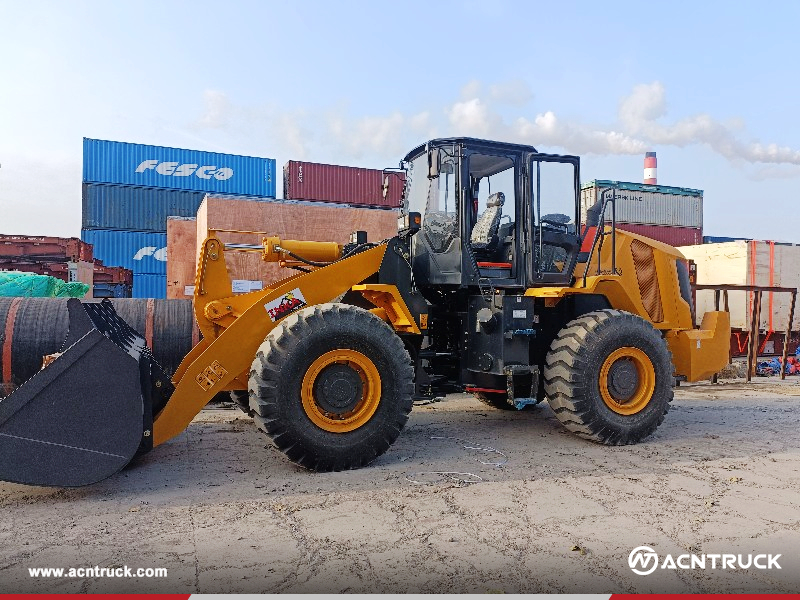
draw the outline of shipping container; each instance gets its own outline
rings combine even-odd
[[[581,222],[585,224],[587,209],[600,200],[602,191],[616,187],[615,216],[618,222],[695,228],[703,229],[703,190],[656,185],[642,184],[601,180],[594,180],[581,186]],[[607,221],[611,220],[611,207],[609,206],[606,213]]]
[[[120,283],[94,282],[92,294],[94,298],[131,298],[131,285]]]
[[[618,222],[616,227],[620,230],[626,231],[640,235],[674,246],[682,246],[700,244],[702,243],[702,229],[694,228],[652,225],[623,223]]]
[[[162,299],[166,298],[166,275],[145,274],[141,273],[134,273],[133,278],[132,298],[157,298]]]
[[[722,243],[738,241],[746,241],[751,238],[736,237],[716,236],[703,236],[703,241],[701,242],[705,244],[718,243]]]
[[[132,285],[132,271],[123,267],[113,266],[104,266],[101,260],[94,259],[94,283],[101,282],[112,284],[116,284],[120,283],[126,285],[130,288]]]
[[[693,260],[697,267],[697,284],[720,285],[719,284],[769,286],[796,288],[800,287],[800,246],[766,241],[751,240],[714,244],[703,244],[678,248],[687,258]],[[762,331],[786,331],[791,293],[765,292],[762,296],[761,317],[759,327]],[[753,300],[753,292],[733,291],[728,293],[732,328],[748,331]],[[696,312],[699,323],[705,312],[714,310],[714,290],[698,290],[696,294],[697,302]],[[793,325],[794,332],[800,330],[800,315],[796,313]]]
[[[25,257],[39,261],[48,260],[59,261],[63,260],[84,261],[91,261],[93,257],[91,246],[77,238],[65,238],[45,236],[0,235],[0,257],[17,258]]]
[[[83,240],[93,245],[95,256],[108,266],[117,266],[129,269],[135,274],[151,274],[166,275],[167,250],[166,245],[166,233],[117,230],[83,229],[80,234]]]
[[[194,217],[206,192],[147,187],[84,183],[82,197],[82,229],[113,229],[166,232],[166,220],[168,216],[181,216]]]
[[[285,199],[314,200],[360,206],[366,206],[388,208],[396,208],[400,207],[405,179],[404,173],[395,171],[385,173],[380,170],[355,167],[331,165],[301,161],[288,161],[284,167],[284,195]]]
[[[165,147],[84,138],[83,182],[88,183],[106,183],[213,192],[218,193],[275,197],[275,160],[271,159]]]
[[[780,332],[776,331],[771,333],[765,331],[760,334],[758,345],[759,349],[758,356],[782,355],[786,338],[785,331]],[[744,331],[734,330],[731,335],[730,353],[732,357],[745,357],[748,352],[749,333]],[[794,355],[800,345],[800,332],[794,331],[789,338],[787,352],[789,356]]]

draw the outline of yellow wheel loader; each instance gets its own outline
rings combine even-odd
[[[694,381],[709,377],[728,362],[729,320],[726,312],[707,313],[700,328],[694,328],[688,273],[681,254],[670,246],[614,228],[614,190],[588,211],[585,224],[579,221],[579,158],[538,153],[534,147],[466,138],[435,139],[412,150],[401,163],[407,182],[397,237],[370,243],[363,232],[355,232],[349,244],[283,240],[257,232],[252,244],[225,243],[226,231],[210,231],[198,255],[193,308],[203,336],[170,379],[156,363],[141,336],[116,315],[110,303],[70,303],[70,330],[62,352],[49,365],[0,403],[0,479],[34,485],[77,486],[93,483],[120,471],[135,455],[159,446],[182,432],[208,401],[221,391],[229,391],[290,460],[314,471],[360,468],[388,450],[405,424],[414,399],[467,391],[497,408],[517,410],[546,399],[560,421],[579,436],[605,444],[632,444],[653,433],[665,417],[677,378]],[[226,252],[254,252],[287,268],[287,277],[261,290],[234,296],[225,261]]]

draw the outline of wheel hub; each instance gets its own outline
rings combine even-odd
[[[614,412],[621,415],[633,415],[645,409],[655,393],[655,369],[652,362],[645,352],[638,348],[628,346],[619,348],[611,353],[602,364],[599,375],[599,391],[605,405]]]
[[[301,391],[301,400],[305,413],[313,424],[326,431],[337,433],[346,433],[362,427],[371,419],[378,407],[381,397],[381,378],[376,366],[366,355],[352,349],[340,349],[327,352],[319,356],[309,367],[303,379]]]
[[[610,368],[608,378],[608,385],[609,391],[614,398],[621,401],[627,401],[634,395],[640,383],[638,373],[635,365],[632,360],[624,358],[615,362]]]
[[[340,414],[351,412],[361,400],[363,395],[363,383],[359,374],[347,364],[333,364],[325,368],[317,377],[314,387],[314,397],[321,408],[326,412]]]

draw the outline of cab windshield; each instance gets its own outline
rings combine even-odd
[[[447,252],[458,237],[458,206],[456,177],[457,173],[457,158],[443,153],[437,176],[429,177],[428,155],[425,153],[410,161],[407,170],[406,206],[408,211],[419,212],[422,216],[422,234],[433,253]]]

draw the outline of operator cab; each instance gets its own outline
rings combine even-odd
[[[406,172],[404,211],[421,213],[422,217],[421,231],[412,238],[413,271],[417,286],[446,285],[522,289],[533,286],[570,285],[579,249],[579,157],[541,154],[530,146],[494,142],[469,138],[434,139],[409,153],[402,162]]]

